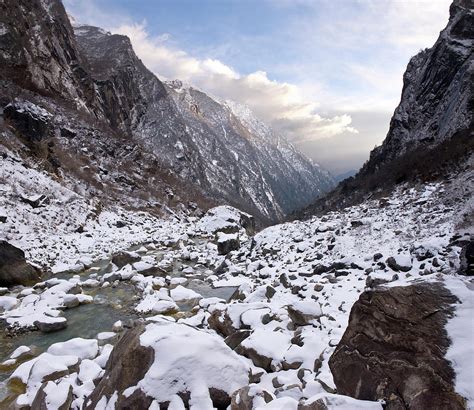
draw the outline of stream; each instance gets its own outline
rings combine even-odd
[[[64,315],[67,319],[68,325],[64,330],[48,333],[43,333],[39,331],[28,331],[11,336],[5,331],[0,332],[0,363],[6,360],[16,348],[23,345],[33,347],[37,354],[44,352],[54,343],[61,342],[77,337],[86,338],[96,338],[98,333],[111,331],[113,324],[119,320],[124,321],[136,319],[148,315],[136,313],[133,309],[139,299],[140,291],[129,281],[121,281],[116,284],[107,287],[83,288],[83,293],[93,297],[93,302],[89,304],[82,304],[76,307],[64,310]],[[225,287],[215,288],[205,281],[207,268],[194,262],[175,259],[172,268],[168,274],[171,278],[183,278],[188,280],[181,285],[198,293],[204,298],[217,297],[229,301],[236,290],[236,287]],[[111,258],[96,261],[89,268],[79,273],[82,281],[91,278],[97,278],[112,271]],[[6,381],[14,370],[0,365],[0,405],[9,393]],[[198,303],[198,299],[176,303],[180,310],[179,314],[189,312]],[[150,256],[155,257],[158,262],[169,249],[165,250],[150,250],[140,253],[141,257]],[[53,276],[62,279],[70,279],[75,273],[60,273]],[[184,273],[182,268],[193,267],[193,273]],[[142,247],[135,246],[127,251],[133,252]]]

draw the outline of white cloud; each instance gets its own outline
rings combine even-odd
[[[202,89],[222,99],[230,99],[247,105],[254,111],[256,115],[279,131],[284,133],[294,141],[305,141],[329,137],[346,132],[357,133],[351,125],[351,118],[348,114],[325,118],[317,113],[318,104],[304,96],[299,88],[292,84],[271,80],[264,71],[257,71],[244,76],[217,59],[198,59],[181,50],[172,48],[163,37],[155,38],[148,36],[145,24],[125,24],[111,29],[112,32],[126,35],[130,38],[135,51],[149,69],[162,79],[179,79]]]

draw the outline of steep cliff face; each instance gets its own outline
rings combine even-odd
[[[82,67],[82,59],[77,50],[74,34],[68,18],[61,2],[33,0],[29,1],[6,0],[1,2],[0,7],[0,79],[11,81],[18,86],[42,94],[62,98],[71,101],[78,107],[97,108],[94,102],[95,98],[92,81]]]
[[[404,85],[400,103],[392,118],[388,134],[383,144],[372,152],[370,160],[365,169],[372,170],[381,165],[421,146],[429,148],[449,139],[463,130],[472,130],[474,123],[474,2],[470,0],[455,0],[451,6],[449,23],[431,49],[425,49],[411,59],[404,75]]]
[[[355,177],[346,179],[327,197],[316,202],[298,215],[307,215],[333,208],[338,208],[361,202],[368,196],[387,193],[396,185],[404,182],[444,178],[452,170],[466,167],[466,160],[474,151],[474,0],[454,0],[450,8],[450,17],[447,25],[440,35],[433,47],[422,51],[411,59],[404,75],[404,83],[400,103],[393,115],[388,134],[382,145],[371,152],[370,158]]]

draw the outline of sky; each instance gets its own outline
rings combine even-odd
[[[450,0],[64,0],[65,8],[78,22],[99,26],[112,32],[129,36],[135,51],[147,67],[163,80],[179,79],[223,100],[229,99],[248,105],[258,117],[294,143],[299,150],[336,175],[360,167],[368,158],[370,150],[383,141],[387,133],[391,116],[400,99],[403,74],[410,58],[422,49],[432,46],[448,21]]]

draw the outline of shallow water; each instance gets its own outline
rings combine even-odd
[[[8,337],[3,331],[0,335],[0,362],[6,360],[15,349],[22,345],[37,347],[38,354],[45,351],[50,345],[77,337],[88,338],[95,338],[98,333],[111,330],[114,323],[119,320],[133,319],[140,316],[133,311],[133,306],[137,301],[135,297],[138,293],[134,285],[129,282],[121,282],[116,286],[93,288],[84,288],[83,292],[94,297],[94,302],[65,310],[64,315],[68,321],[67,329],[46,334],[38,331],[29,332],[12,337]],[[188,261],[184,262],[178,259],[173,262],[173,270],[167,274],[172,277],[182,277],[188,280],[181,285],[198,293],[204,298],[217,297],[228,301],[235,292],[236,287],[224,287],[214,288],[205,279],[207,267]],[[98,260],[89,268],[77,274],[85,281],[91,274],[98,277],[112,270],[111,259]],[[4,382],[13,371],[0,371],[0,402],[8,393]],[[199,299],[178,303],[181,312],[188,312],[198,303]],[[166,250],[149,250],[145,255],[155,257],[159,262]],[[54,277],[65,279],[69,279],[75,274],[71,273],[60,273]],[[194,271],[191,275],[182,272],[183,265],[193,267]],[[138,245],[129,250],[133,251],[142,247]]]

